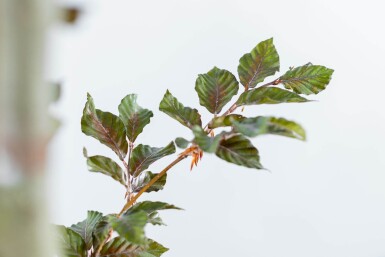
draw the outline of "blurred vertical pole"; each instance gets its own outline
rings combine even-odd
[[[48,113],[48,107],[50,92],[47,84],[43,80],[44,48],[49,19],[52,13],[50,0],[0,0],[0,257],[52,257],[51,247],[45,201],[44,173],[46,148],[50,132]]]

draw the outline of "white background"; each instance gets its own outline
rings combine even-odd
[[[59,103],[53,108],[63,123],[50,148],[49,174],[52,222],[69,225],[85,218],[87,210],[99,210],[106,214],[119,211],[124,202],[124,192],[115,181],[102,175],[87,172],[81,148],[86,145],[90,154],[103,154],[113,157],[113,153],[93,139],[82,134],[80,130],[80,119],[86,98],[86,92],[90,92],[98,109],[117,113],[117,106],[125,95],[131,93],[139,93],[139,104],[154,111],[155,116],[139,138],[140,142],[154,146],[164,146],[178,136],[192,137],[188,130],[158,110],[158,105],[167,88],[185,105],[204,110],[199,104],[194,87],[197,74],[206,72],[215,65],[236,73],[239,58],[262,40],[273,37],[281,59],[281,71],[310,62],[336,69],[331,83],[325,91],[309,98],[317,100],[311,103],[248,107],[244,113],[248,115],[270,115],[281,116],[301,122],[308,132],[308,142],[302,142],[281,137],[265,136],[253,140],[260,150],[262,163],[271,171],[258,171],[230,164],[207,154],[197,168],[190,172],[186,160],[170,172],[166,189],[160,193],[154,193],[142,198],[169,202],[183,208],[187,211],[166,211],[161,214],[168,226],[163,228],[147,226],[148,235],[172,249],[163,256],[172,257],[310,257],[385,257],[385,105],[384,101],[385,87],[384,71],[385,47],[383,1],[283,0],[272,1],[186,0],[139,1],[123,0],[71,1],[83,8],[83,18],[73,27],[57,24],[50,34],[48,78],[63,81],[63,94]],[[169,157],[151,167],[152,172],[159,172],[173,157]],[[202,116],[206,122],[210,116],[206,114]]]

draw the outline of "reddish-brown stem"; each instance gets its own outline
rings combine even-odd
[[[117,216],[118,217],[119,217],[130,208],[143,193],[164,175],[174,166],[178,163],[189,156],[186,154],[182,155],[179,155],[177,159],[176,159],[171,163],[152,179],[151,179],[149,183],[144,186],[136,195],[130,198],[127,199],[129,199]],[[103,246],[107,243],[108,239],[107,237],[104,242],[99,245],[98,249],[96,249],[95,254],[94,256],[98,257]],[[110,234],[112,230],[111,228],[110,232]]]
[[[232,113],[239,107],[235,102],[234,104],[230,106],[228,110],[226,111],[221,115],[218,117],[222,117]],[[270,82],[260,86],[258,88],[266,87],[272,85],[277,85],[281,83],[282,81],[281,82],[280,78],[278,78]],[[209,122],[204,128],[208,135],[212,130],[213,129],[209,129],[208,126]],[[249,86],[247,85],[244,90],[245,92],[249,90]]]
[[[140,191],[127,202],[118,215],[118,217],[119,217],[131,207],[142,194],[164,175],[166,174],[168,170],[169,170],[175,165],[184,159],[188,157],[188,155],[179,155],[177,159],[176,159],[165,168],[152,179],[151,179],[149,183],[144,186]]]
[[[117,216],[118,218],[127,211],[136,201],[141,195],[145,192],[156,182],[170,170],[175,165],[189,156],[188,154],[182,154],[159,173],[135,195],[133,197],[129,192],[131,185],[130,177],[129,170],[129,162],[128,164],[123,160],[124,165],[127,171],[127,178],[129,182],[127,182],[127,194],[128,200],[127,202]],[[220,117],[233,113],[239,106],[235,103],[229,107],[229,109],[224,112]],[[281,83],[281,81],[278,77],[278,79],[260,86],[261,87],[266,87],[272,85],[277,85]],[[98,256],[103,246],[108,240],[108,237],[103,243],[99,245],[99,248],[95,251],[95,256]],[[134,144],[130,143],[129,148],[129,156],[128,163],[130,160],[131,152]],[[208,123],[204,128],[208,135],[212,130],[208,128]],[[245,91],[248,91],[248,87],[245,87]]]
[[[260,86],[261,87],[257,87],[259,88],[266,87],[272,85],[277,85],[281,83],[282,81],[281,82],[280,78],[279,78],[275,80]]]

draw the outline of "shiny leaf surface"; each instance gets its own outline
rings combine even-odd
[[[135,177],[139,175],[142,171],[148,168],[151,164],[160,159],[168,155],[175,153],[176,150],[173,141],[165,147],[156,148],[158,147],[151,147],[147,145],[143,145],[141,144],[134,148],[131,158],[130,163],[130,174]]]
[[[135,245],[131,243],[122,237],[116,237],[111,240],[105,245],[103,247],[100,253],[100,257],[159,257],[169,249],[154,241],[150,239],[146,239],[146,243],[145,246],[141,246]]]
[[[132,186],[133,192],[138,192],[146,185],[156,176],[158,175],[157,173],[153,173],[149,171],[145,171],[147,172],[142,172],[138,177],[134,178],[134,180]],[[163,189],[166,183],[167,177],[167,173],[166,173],[146,190],[146,192],[151,192],[155,191],[156,192]]]
[[[88,211],[87,216],[87,218],[81,222],[78,223],[71,226],[70,229],[81,235],[86,245],[87,250],[91,248],[92,244],[92,234],[94,230],[96,225],[103,217],[102,213],[95,211]]]
[[[123,169],[114,161],[107,157],[98,155],[96,156],[87,157],[87,162],[88,170],[92,172],[96,172],[104,174],[111,177],[115,180],[122,184],[124,186],[125,186],[124,173]]]
[[[201,105],[207,108],[208,111],[214,114],[220,113],[223,107],[230,101],[233,96],[237,94],[239,88],[239,84],[235,76],[230,72],[226,70],[215,67],[207,73],[198,75],[196,82],[195,90],[197,91]]]
[[[273,43],[273,39],[271,38],[261,42],[250,52],[241,57],[240,62],[238,68],[238,72],[241,83],[246,89],[253,88],[260,82],[264,81],[266,77],[273,75],[280,69],[279,56],[277,52]]]
[[[118,108],[119,110],[119,117],[123,122],[125,126],[128,139],[132,142],[134,142],[139,134],[141,133],[146,125],[150,123],[151,116],[153,118],[153,114],[150,110],[140,107],[137,103],[137,94],[131,94],[123,98]]]
[[[299,94],[303,94],[308,95],[313,94],[317,94],[326,88],[330,81],[334,70],[318,65],[305,65],[289,70],[279,79],[280,83],[284,84],[285,88],[290,89]]]
[[[240,106],[248,105],[269,104],[292,103],[308,102],[308,100],[297,94],[286,90],[274,87],[263,87],[251,90],[242,93],[237,101],[237,105]]]
[[[126,133],[124,125],[122,121],[115,115],[109,112],[104,112],[95,108],[95,106],[92,97],[88,94],[86,103],[83,111],[83,115],[81,119],[81,128],[83,133],[87,135],[95,138],[103,144],[107,146],[115,152],[122,161],[125,157],[128,149],[128,144],[126,140]]]
[[[140,253],[143,252],[143,247],[133,244],[125,239],[124,237],[115,237],[104,245],[100,253],[100,257],[135,257],[139,256]]]
[[[226,161],[242,166],[250,168],[262,169],[263,168],[261,164],[258,151],[247,138],[242,135],[235,134],[221,141],[217,150],[216,155],[220,158]]]
[[[127,210],[125,214],[123,215],[129,215],[134,213],[143,211],[148,214],[150,214],[156,211],[163,210],[174,209],[178,210],[182,210],[181,208],[177,207],[174,205],[162,202],[156,201],[145,201],[137,203]]]
[[[160,110],[176,120],[186,127],[191,128],[195,125],[197,125],[202,126],[201,117],[197,110],[192,108],[186,107],[182,104],[167,90],[167,91],[162,100],[159,107]]]

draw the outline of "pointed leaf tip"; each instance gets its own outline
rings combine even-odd
[[[92,235],[95,228],[97,224],[103,217],[102,213],[95,211],[88,211],[87,214],[87,218],[83,221],[78,223],[71,226],[70,229],[79,234],[83,239],[86,245],[87,250],[89,250],[92,246]]]
[[[329,83],[332,77],[334,70],[328,68],[324,66],[318,65],[307,64],[299,67],[294,68],[286,72],[279,80],[285,87],[285,88],[290,89],[299,94],[306,94],[304,95],[317,94],[324,90]]]
[[[260,162],[259,152],[258,151],[247,138],[239,134],[235,134],[231,136],[222,140],[221,141],[217,150],[216,155],[220,158],[226,161],[242,166],[250,168],[263,169],[263,167]]]
[[[295,122],[282,118],[258,116],[254,118],[247,118],[243,120],[239,121],[233,121],[233,126],[236,131],[246,136],[250,137],[254,137],[259,135],[270,134],[284,136],[293,138],[298,139],[304,141],[306,140],[306,135],[305,131],[302,126]]]
[[[176,149],[175,148],[174,142],[170,142],[167,146],[163,147],[151,147],[147,145],[143,145],[141,144],[134,148],[130,161],[130,165],[129,166],[130,170],[130,174],[136,177],[143,171],[148,168],[151,164],[164,157],[171,154],[175,153]]]
[[[248,105],[269,104],[292,103],[297,103],[308,102],[309,100],[297,94],[290,91],[275,87],[260,87],[255,89],[247,91],[241,94],[237,101],[237,105],[240,106]]]
[[[169,90],[167,90],[160,104],[159,109],[161,111],[165,113],[182,124],[183,125],[191,129],[194,125],[197,125],[202,126],[201,117],[197,110],[189,107],[186,107],[182,104],[171,94]]]
[[[150,119],[154,116],[153,115],[152,111],[143,108],[137,104],[137,94],[129,94],[121,100],[121,102],[118,107],[119,111],[119,116],[125,125],[126,131],[127,136],[131,143],[135,141],[139,134],[141,134],[145,126],[150,123]]]
[[[124,125],[122,121],[115,115],[109,112],[104,112],[95,108],[94,103],[92,97],[88,94],[88,98],[84,108],[83,113],[81,120],[81,129],[83,133],[89,136],[93,137],[103,144],[107,146],[116,153],[121,160],[125,158],[128,148],[128,144],[126,140],[126,134]]]
[[[99,155],[94,156],[86,157],[87,159],[87,166],[89,171],[92,172],[97,172],[109,176],[120,183],[121,184],[126,187],[126,185],[124,177],[124,172],[122,168],[113,160],[107,157]]]
[[[233,96],[237,94],[239,88],[239,84],[235,76],[230,72],[226,70],[215,67],[205,74],[199,74],[196,80],[196,84],[195,89],[198,94],[200,101],[201,105],[207,108],[207,110],[214,114],[220,113],[223,107],[230,101]]]
[[[246,54],[241,57],[240,62],[238,68],[238,72],[241,83],[246,89],[253,88],[260,82],[264,81],[266,77],[273,75],[280,69],[279,56],[277,52],[273,43],[273,38],[271,38],[266,40],[259,43],[251,52]]]

